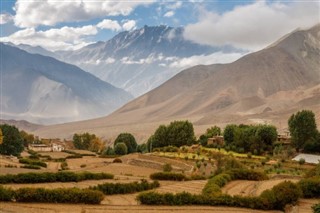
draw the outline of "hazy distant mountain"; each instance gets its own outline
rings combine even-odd
[[[52,135],[58,133],[66,138],[71,133],[90,125],[90,130],[100,135],[118,134],[114,127],[121,125],[120,129],[131,132],[144,139],[150,135],[159,124],[177,119],[188,119],[194,122],[197,131],[205,131],[206,125],[224,125],[230,123],[251,123],[268,122],[280,127],[285,126],[290,115],[302,109],[312,109],[316,114],[316,120],[320,122],[320,24],[308,30],[299,30],[289,34],[266,49],[247,55],[232,63],[223,65],[195,66],[178,74],[164,84],[127,104],[117,111],[106,117],[89,121],[77,122],[68,124],[42,128],[37,133],[45,135]]]
[[[106,42],[100,42],[92,44],[76,51],[56,52],[60,57],[61,60],[74,64],[102,79],[116,86],[124,89],[137,96],[147,92],[169,79],[181,70],[179,66],[173,64],[182,58],[187,58],[196,55],[207,55],[219,51],[224,52],[237,51],[229,47],[214,48],[209,46],[205,46],[193,43],[184,39],[183,34],[183,28],[174,28],[166,26],[160,26],[152,27],[144,26],[143,28],[128,32],[129,31],[122,32]]]
[[[72,121],[91,118],[106,115],[125,103],[133,97],[130,94],[101,80],[73,65],[67,64],[50,57],[43,56],[38,54],[31,54],[17,48],[0,43],[2,56],[1,61],[1,111],[3,119],[22,119],[37,123],[43,123],[47,124],[52,123]]]
[[[59,56],[53,52],[50,51],[40,46],[33,46],[25,44],[22,44],[16,45],[10,42],[6,42],[5,45],[9,45],[27,51],[29,53],[35,54],[39,54],[45,56],[53,57],[54,58],[58,58]]]
[[[15,126],[20,129],[18,130],[23,130],[29,132],[34,131],[39,128],[43,126],[37,124],[31,123],[27,121],[23,120],[6,120],[0,119],[0,124],[6,124]]]

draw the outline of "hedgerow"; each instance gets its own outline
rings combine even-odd
[[[243,169],[232,169],[225,172],[228,174],[229,174],[232,180],[256,180],[258,181],[263,180],[267,180],[268,178],[268,176],[263,172],[253,170]]]
[[[185,176],[186,175],[180,173],[166,172],[156,172],[158,173],[154,173],[150,175],[150,178],[153,180],[166,180],[181,181],[189,179]]]
[[[18,202],[30,202],[53,203],[75,203],[94,204],[98,204],[102,201],[104,197],[103,193],[99,191],[86,189],[70,188],[47,189],[41,188],[20,188],[14,192],[13,198]]]
[[[2,186],[0,186],[0,201],[11,201],[13,199],[14,191],[10,189],[6,188],[5,188]]]
[[[0,175],[0,183],[2,184],[13,183],[34,183],[55,182],[77,182],[85,180],[92,180],[109,179],[113,179],[114,176],[112,174],[104,173],[97,173],[83,172],[79,173],[69,172],[62,172],[52,173],[48,172],[40,173],[35,173],[32,172],[28,173],[23,173],[12,175],[14,174]]]
[[[106,195],[119,194],[124,194],[138,192],[153,189],[159,187],[160,185],[158,181],[154,181],[150,183],[146,180],[142,179],[141,182],[125,183],[110,183],[98,184],[97,186],[89,187],[89,189],[96,190],[98,190],[102,192]]]
[[[20,159],[19,158],[19,163],[32,165],[44,167],[46,168],[47,166],[48,165],[44,162],[37,160],[35,160],[24,158]]]
[[[202,191],[202,195],[196,195],[184,192],[175,194],[169,193],[162,194],[155,192],[147,192],[141,193],[137,196],[137,200],[142,204],[151,205],[209,205],[216,206],[220,205],[234,207],[243,207],[247,208],[268,210],[275,209],[283,210],[286,204],[295,204],[301,195],[302,195],[301,190],[298,185],[287,181],[281,183],[275,186],[271,189],[265,191],[259,196],[254,197],[250,196],[230,196],[221,192],[221,188],[227,183],[232,180],[238,179],[259,180],[267,179],[267,176],[263,173],[250,170],[238,169],[234,170],[230,170],[225,173],[220,174],[210,178]]]
[[[33,169],[39,170],[42,168],[40,166],[32,165],[23,165],[25,166],[20,166],[20,168]]]
[[[224,186],[224,185],[230,181],[231,181],[231,176],[228,174],[223,173],[218,175],[217,175],[209,179],[207,183],[203,189],[202,192],[204,194],[212,195],[221,193],[221,189],[220,188]]]

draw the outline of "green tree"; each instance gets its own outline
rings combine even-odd
[[[141,153],[145,153],[148,152],[148,148],[146,143],[144,143],[137,146],[137,152]]]
[[[13,155],[18,156],[22,152],[24,148],[23,145],[23,141],[19,131],[15,126],[11,126],[6,124],[2,125],[0,125],[0,129],[1,129],[3,135],[3,139],[1,144],[0,145],[0,153],[6,155]]]
[[[172,121],[168,127],[168,139],[167,139],[169,144],[168,145],[179,147],[185,145],[191,145],[195,143],[195,138],[193,125],[191,122],[187,121],[174,121],[173,123]]]
[[[104,153],[106,155],[115,155],[114,149],[112,147],[108,146]]]
[[[258,146],[252,147],[251,151],[255,150],[253,149],[260,150],[265,150],[272,151],[273,145],[277,138],[278,133],[276,127],[271,125],[259,125],[258,127],[257,125],[256,136],[256,140],[258,144]]]
[[[234,141],[234,134],[237,127],[238,126],[234,124],[230,124],[226,126],[223,133],[224,140],[227,146],[228,145],[229,145],[233,143]]]
[[[33,143],[35,140],[35,138],[33,134],[29,134],[26,132],[22,130],[20,132],[21,138],[22,136],[24,146],[27,147],[28,147],[28,145]]]
[[[123,133],[119,134],[114,143],[114,145],[115,147],[117,143],[125,143],[127,147],[127,153],[130,154],[128,153],[133,153],[137,151],[137,143],[133,135],[129,133]]]
[[[3,136],[1,128],[0,130],[0,145],[1,145],[3,141]]]
[[[194,143],[195,143],[195,138],[194,133],[193,124],[188,121],[173,121],[175,122],[171,122],[168,126],[162,125],[160,125],[153,135],[149,138],[148,143],[148,147],[153,148],[163,147],[168,146],[172,146],[179,147],[185,145],[190,145]]]
[[[76,149],[86,150],[95,151],[100,150],[101,146],[102,148],[102,143],[100,139],[96,137],[96,135],[95,134],[91,134],[87,132],[86,133],[80,134],[74,134],[73,139],[73,144]]]
[[[291,140],[297,151],[304,148],[305,144],[310,141],[314,139],[317,135],[317,128],[315,119],[315,115],[312,111],[308,110],[303,110],[291,115],[291,116],[288,121],[289,130],[291,135]]]
[[[114,150],[115,154],[120,155],[126,155],[128,153],[128,149],[125,143],[121,142],[120,142],[116,144],[114,148]]]
[[[161,124],[155,132],[152,139],[152,144],[150,144],[152,148],[160,147],[164,147],[169,145],[168,136],[168,130],[167,126]]]
[[[221,128],[217,126],[215,126],[208,128],[206,131],[206,136],[209,138],[215,136],[220,136],[221,134]]]

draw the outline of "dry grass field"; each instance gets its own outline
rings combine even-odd
[[[232,195],[254,196],[259,196],[264,190],[269,189],[278,184],[284,181],[287,181],[298,182],[298,179],[290,178],[286,178],[284,179],[266,180],[262,181],[258,181],[240,180],[236,180],[229,183],[225,186],[222,188],[222,192],[225,193]]]
[[[152,206],[130,205],[110,205],[106,204],[96,205],[80,205],[58,204],[38,204],[16,203],[14,204],[5,202],[0,204],[0,212],[5,213],[23,213],[21,212],[30,213],[93,213],[152,213],[165,213],[169,212],[188,213],[204,213],[211,212],[232,213],[236,212],[239,213],[279,213],[282,211],[264,211],[248,209],[243,208],[221,207],[195,206]]]

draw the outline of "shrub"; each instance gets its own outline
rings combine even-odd
[[[104,173],[96,173],[84,172],[80,173],[68,172],[64,172],[52,173],[48,172],[42,173],[35,173],[29,172],[31,173],[22,173],[14,175],[10,174],[4,175],[0,175],[0,182],[1,184],[12,183],[34,183],[55,182],[76,182],[86,180],[93,180],[108,179],[112,179],[113,175],[112,174]]]
[[[320,176],[320,163],[319,163],[316,165],[317,166],[307,172],[306,177]]]
[[[154,173],[150,175],[150,178],[153,180],[167,180],[180,181],[185,180],[188,178],[183,174],[179,173],[167,172],[156,172],[158,173]]]
[[[21,166],[20,168],[33,169],[39,170],[42,168],[40,166],[32,165],[23,165],[25,166]]]
[[[2,186],[0,186],[0,201],[11,201],[13,199],[14,191],[10,189],[5,188]]]
[[[172,167],[171,164],[170,164],[167,163],[163,165],[163,172],[171,172],[172,171]]]
[[[126,145],[127,149],[126,153],[125,154],[133,153],[137,151],[137,146],[138,146],[135,139],[133,135],[129,133],[120,133],[115,140],[114,144],[115,150],[114,150],[117,155],[118,153],[117,153],[116,149],[116,145],[119,143],[124,143]],[[123,154],[119,154],[120,155],[125,155]]]
[[[220,188],[222,187],[231,180],[231,179],[230,175],[226,174],[223,173],[215,176],[209,179],[207,183],[203,189],[202,192],[203,194],[212,195],[216,195],[221,193],[221,189]]]
[[[303,193],[303,196],[306,198],[320,198],[320,177],[313,177],[311,178],[303,179],[299,181],[298,185],[299,185]]]
[[[107,195],[118,194],[124,194],[138,192],[148,190],[159,187],[160,185],[158,181],[155,181],[150,183],[146,180],[142,179],[140,183],[139,182],[127,183],[107,183],[96,185],[98,186],[91,187],[88,189],[98,190],[102,192]]]
[[[119,158],[115,158],[113,161],[113,163],[122,163],[122,160]]]
[[[104,196],[101,192],[93,190],[86,189],[70,188],[47,189],[42,188],[21,188],[15,191],[14,196],[17,202],[33,202],[56,203],[76,203],[95,204],[99,204],[103,200]]]
[[[268,177],[264,172],[252,170],[244,169],[233,169],[226,172],[226,173],[230,175],[231,179],[236,180],[267,180],[268,178]]]
[[[288,204],[295,204],[301,196],[302,194],[301,190],[298,186],[298,185],[293,183],[289,181],[285,181],[275,186],[270,190],[267,190],[262,193],[260,197],[263,201],[262,201],[269,209],[273,209],[284,210],[285,206]]]
[[[44,167],[45,167],[46,169],[47,165],[46,163],[41,161],[28,159],[24,158],[20,159],[19,158],[19,163],[32,165]]]
[[[320,203],[313,205],[312,208],[314,213],[320,213]]]
[[[128,149],[126,144],[124,143],[118,142],[120,143],[116,143],[114,149],[115,154],[120,155],[126,155],[128,153]]]

